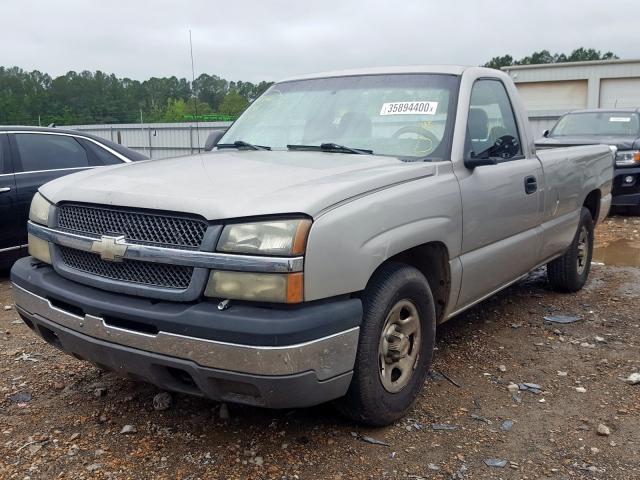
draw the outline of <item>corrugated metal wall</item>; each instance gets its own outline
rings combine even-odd
[[[87,125],[64,126],[64,128],[74,129],[93,134],[123,145],[153,158],[163,158],[175,156],[189,155],[195,153],[202,149],[209,134],[215,130],[228,128],[232,122],[204,122],[199,124],[191,123],[169,123],[135,124]]]

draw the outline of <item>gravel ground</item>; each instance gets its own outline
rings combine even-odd
[[[209,478],[336,479],[363,478],[417,479],[486,478],[518,479],[549,478],[640,479],[640,384],[630,386],[621,379],[640,371],[640,266],[627,266],[640,263],[640,220],[633,217],[614,217],[599,228],[597,254],[588,286],[578,294],[564,295],[549,291],[541,270],[439,328],[434,370],[410,416],[385,429],[365,429],[338,416],[329,404],[305,410],[275,411],[216,403],[188,396],[161,394],[155,387],[121,379],[56,351],[34,335],[19,320],[11,301],[11,288],[5,272],[0,280],[0,479],[13,478],[155,478],[205,479]],[[580,317],[574,324],[545,323],[544,316],[567,315]]]

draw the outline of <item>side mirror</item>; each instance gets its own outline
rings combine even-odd
[[[542,132],[542,136],[545,138],[549,138],[548,137],[550,133],[551,132],[547,129],[546,129]]]
[[[487,149],[477,154],[475,152],[471,152],[470,157],[464,161],[465,167],[472,169],[478,166],[491,165],[496,165],[500,159],[510,159],[516,156],[520,151],[520,145],[518,139],[511,135],[504,135],[495,140],[495,143]]]
[[[470,168],[468,169],[473,169],[480,166],[493,165],[497,165],[497,159],[492,157],[480,157],[474,156],[473,151],[471,157],[472,158],[465,159],[464,162],[465,167]]]
[[[225,134],[226,130],[214,130],[207,138],[205,142],[204,149],[206,151],[211,151],[217,144],[224,134]]]

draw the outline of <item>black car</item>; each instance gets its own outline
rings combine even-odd
[[[536,142],[537,148],[554,148],[568,146],[595,144],[606,144],[617,148],[615,164],[612,205],[630,207],[635,215],[640,215],[640,109],[595,109],[573,111],[562,116],[551,130],[543,133],[544,137]]]
[[[27,241],[27,222],[31,199],[41,185],[56,178],[85,169],[146,159],[144,155],[102,138],[76,131],[55,128],[13,127],[0,127],[0,268],[6,268],[15,260],[26,253]]]

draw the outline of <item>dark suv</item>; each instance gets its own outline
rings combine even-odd
[[[13,261],[26,253],[27,241],[27,222],[30,204],[33,196],[41,185],[56,178],[85,169],[146,159],[144,155],[102,138],[76,131],[53,128],[19,127],[0,127],[0,268],[5,268],[11,265]]]
[[[551,130],[543,132],[544,138],[536,140],[536,147],[541,148],[554,148],[558,147],[597,144],[606,144],[617,149],[615,160],[615,168],[612,195],[612,206],[629,207],[635,215],[640,215],[640,109],[629,108],[621,109],[597,109],[573,111],[562,116]]]

